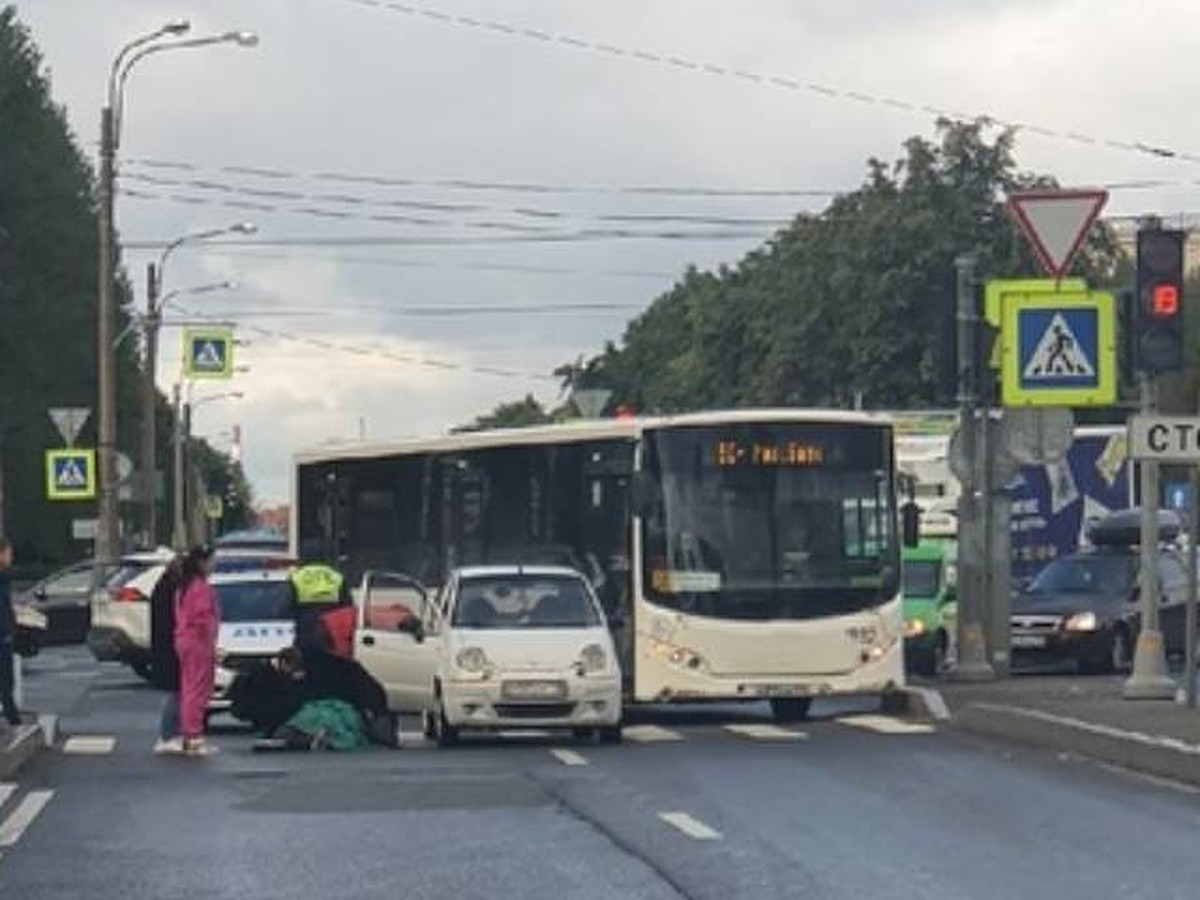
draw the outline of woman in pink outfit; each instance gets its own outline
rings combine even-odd
[[[213,569],[213,549],[199,546],[190,551],[184,560],[179,592],[176,603],[174,642],[180,668],[180,731],[185,754],[204,757],[217,751],[204,740],[206,709],[213,692],[220,614],[217,594],[207,580]]]

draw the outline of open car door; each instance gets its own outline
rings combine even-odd
[[[420,582],[406,575],[388,572],[367,572],[358,599],[358,632],[355,643],[355,657],[385,689],[392,711],[419,712],[432,702],[433,679],[437,663],[438,640],[426,640],[424,625],[430,600],[428,591]]]

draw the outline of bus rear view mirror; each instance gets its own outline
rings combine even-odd
[[[903,542],[906,547],[915,547],[919,544],[921,511],[919,506],[911,501],[904,504],[901,509]]]

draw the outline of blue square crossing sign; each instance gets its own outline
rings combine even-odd
[[[94,450],[65,449],[47,451],[46,458],[47,498],[53,501],[76,501],[93,499],[96,495],[96,455]]]
[[[1002,320],[1002,397],[1005,406],[1054,406],[1065,407],[1111,405],[1116,399],[1115,304],[1111,294],[1092,291],[1043,291],[1015,294],[1006,298]]]
[[[210,328],[206,329],[186,329],[184,333],[184,361],[185,375],[192,379],[227,379],[233,376],[233,332],[226,328]]]

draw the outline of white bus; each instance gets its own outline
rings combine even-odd
[[[779,720],[802,718],[813,697],[838,694],[887,694],[903,685],[903,628],[892,428],[888,420],[861,413],[769,410],[706,413],[458,434],[422,441],[316,449],[296,457],[291,535],[296,553],[340,559],[350,579],[381,572],[400,573],[433,587],[457,566],[492,563],[567,564],[589,576],[603,601],[621,653],[627,701],[638,702],[769,699]],[[369,620],[358,640],[376,646]]]

